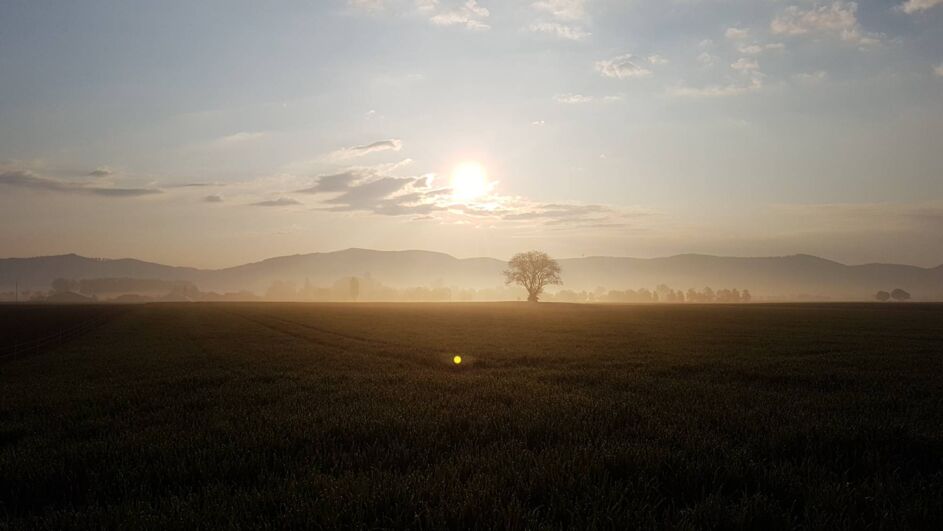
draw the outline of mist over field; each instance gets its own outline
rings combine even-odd
[[[274,300],[352,300],[349,287],[352,277],[361,285],[354,300],[481,300],[520,300],[521,292],[504,286],[501,274],[508,262],[490,258],[458,259],[446,254],[423,251],[380,251],[353,249],[343,251],[279,257],[229,268],[212,270],[168,266],[128,259],[118,260],[90,259],[75,255],[19,259],[0,259],[0,289],[8,300],[17,281],[22,290],[46,292],[57,277],[76,281],[75,291],[83,291],[80,284],[86,280],[86,294],[109,298],[130,294],[149,295],[158,299],[179,288],[174,282],[192,283],[189,296],[200,299],[196,292],[230,293],[230,301],[264,297]],[[906,290],[917,300],[943,300],[943,266],[931,268],[889,264],[846,265],[808,255],[762,258],[740,258],[699,255],[682,255],[655,259],[596,257],[559,259],[565,284],[551,288],[550,294],[563,292],[567,302],[605,302],[610,292],[645,289],[654,292],[662,285],[681,292],[706,288],[749,290],[753,301],[799,301],[820,300],[851,301],[873,300],[876,292],[898,288]],[[638,300],[621,300],[615,294],[610,302],[642,302]]]

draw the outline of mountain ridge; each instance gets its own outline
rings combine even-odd
[[[418,249],[386,251],[349,247],[343,250],[279,256],[223,268],[212,269],[168,265],[131,258],[91,258],[74,253],[34,257],[0,259],[0,291],[10,291],[18,280],[22,289],[46,290],[54,278],[143,278],[193,282],[202,290],[262,292],[276,280],[327,285],[348,276],[368,276],[393,287],[427,286],[432,284],[468,288],[490,288],[501,285],[505,261],[488,257],[457,258],[446,253]],[[740,257],[683,253],[664,257],[649,258],[598,256],[559,259],[564,275],[564,289],[582,290],[651,288],[662,283],[677,289],[705,287],[751,289],[755,294],[788,299],[812,299],[821,298],[867,300],[879,289],[903,288],[920,298],[943,299],[943,265],[931,268],[901,264],[874,263],[850,265],[808,254],[762,257]]]

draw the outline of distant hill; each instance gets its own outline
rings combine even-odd
[[[27,258],[12,258],[0,259],[0,290],[6,291],[12,289],[17,280],[21,289],[48,289],[55,278],[69,278],[73,279],[92,278],[151,278],[169,280],[187,280],[200,273],[197,269],[185,267],[174,267],[132,259],[107,259],[89,258],[73,254]]]
[[[369,276],[391,287],[429,286],[434,284],[467,288],[486,288],[501,285],[505,261],[489,258],[459,259],[446,254],[426,251],[378,251],[362,249],[349,250],[278,257],[229,268],[213,270],[169,266],[130,259],[95,259],[74,255],[0,259],[0,291],[11,291],[17,279],[21,289],[48,289],[54,278],[139,278],[191,281],[204,291],[234,291],[247,290],[261,293],[277,279],[326,286],[345,276]],[[666,284],[676,289],[712,287],[750,289],[755,295],[795,300],[826,298],[841,300],[865,300],[881,289],[902,288],[912,293],[916,299],[943,299],[943,266],[932,268],[887,264],[846,265],[809,255],[758,258],[726,257],[687,254],[669,257],[648,259],[609,257],[560,259],[566,288],[575,290],[652,288],[659,284]]]
[[[943,266],[931,269],[905,265],[887,264],[868,264],[851,266],[809,255],[796,255],[780,257],[748,258],[686,254],[663,258],[643,259],[597,257],[560,260],[566,280],[571,278],[582,287],[589,289],[591,284],[608,287],[631,282],[628,286],[650,286],[663,283],[675,288],[701,287],[749,289],[756,295],[806,300],[821,298],[848,300],[870,300],[876,291],[892,286],[904,289],[922,298],[943,299]]]

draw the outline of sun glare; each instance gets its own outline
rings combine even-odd
[[[465,201],[477,199],[487,194],[489,187],[486,173],[484,169],[480,164],[473,162],[467,162],[459,165],[453,170],[451,179],[452,195],[454,199],[461,201]]]

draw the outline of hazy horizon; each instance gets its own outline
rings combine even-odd
[[[728,256],[816,255],[846,264],[899,263],[933,268],[943,263],[943,37],[943,3],[939,0],[781,1],[439,0],[379,0],[251,2],[150,2],[106,0],[84,3],[9,2],[0,8],[0,255],[35,256],[70,253],[216,268],[329,248],[431,249],[460,257],[508,257],[519,251],[538,248],[556,257],[619,256],[647,258],[689,253]]]
[[[0,260],[5,259],[26,259],[73,255],[96,260],[137,260],[175,267],[189,267],[208,270],[225,269],[284,257],[342,253],[348,251],[364,251],[384,253],[397,253],[418,252],[438,254],[443,254],[461,260],[490,259],[501,261],[507,261],[510,257],[475,255],[469,257],[432,249],[409,248],[391,249],[351,247],[337,249],[320,251],[300,252],[283,255],[269,256],[258,259],[235,263],[226,264],[216,267],[200,267],[187,263],[165,262],[145,260],[135,256],[95,256],[85,253],[73,251],[46,255],[24,256],[0,256]],[[600,255],[570,256],[553,256],[558,260],[571,260],[589,258],[604,258],[648,260],[667,259],[682,256],[701,256],[715,258],[752,259],[775,258],[785,258],[799,256],[807,256],[848,266],[875,265],[896,265],[917,267],[925,269],[933,269],[939,267],[943,267],[943,263],[927,266],[896,262],[873,262],[849,263],[823,256],[806,253],[793,253],[781,255],[725,255],[706,253],[688,253],[682,252],[668,255],[644,256]]]

